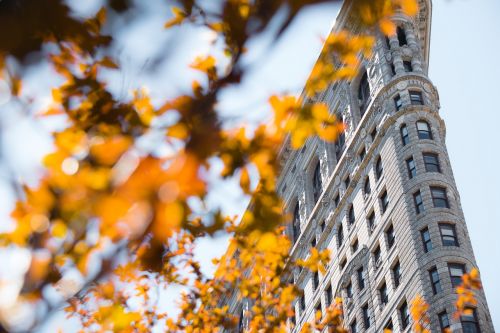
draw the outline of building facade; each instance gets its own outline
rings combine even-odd
[[[328,87],[315,101],[322,101],[345,122],[347,130],[335,143],[327,143],[318,138],[310,138],[300,150],[292,150],[286,142],[281,149],[282,171],[278,181],[278,189],[293,220],[286,229],[293,242],[292,257],[306,257],[312,247],[331,249],[332,259],[325,275],[297,269],[293,274],[293,281],[304,293],[295,305],[295,326],[290,332],[298,332],[305,322],[313,321],[316,310],[324,310],[336,296],[343,299],[345,325],[353,332],[382,332],[385,327],[397,332],[411,332],[409,309],[414,298],[420,294],[429,306],[431,332],[441,332],[447,327],[453,332],[494,332],[485,296],[481,291],[477,296],[478,303],[471,316],[454,317],[456,296],[454,289],[460,283],[462,274],[477,266],[474,256],[445,144],[445,125],[439,114],[439,95],[428,76],[431,12],[431,0],[421,0],[418,16],[412,18],[396,13],[397,35],[387,37],[379,34],[372,57],[360,68],[358,76],[350,82],[337,82]],[[359,27],[351,12],[352,1],[344,1],[333,31],[344,29],[356,32]]]

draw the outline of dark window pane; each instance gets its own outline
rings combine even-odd
[[[390,225],[388,229],[386,231],[386,236],[388,248],[392,248],[395,242],[395,237],[393,225]]]
[[[339,226],[338,232],[337,230],[337,235],[338,247],[341,247],[343,243],[344,236],[343,233],[343,228],[341,223]]]
[[[389,200],[388,195],[386,190],[385,189],[380,198],[381,205],[382,211],[383,212],[385,212],[388,206],[389,202]]]
[[[441,285],[440,282],[439,274],[435,266],[429,270],[429,274],[432,288],[433,289],[433,293],[436,294],[442,291]]]
[[[461,318],[462,328],[464,333],[481,333],[477,317],[477,314],[476,309],[470,309],[472,313],[462,315]]]
[[[380,287],[379,291],[380,299],[382,305],[386,305],[388,302],[388,298],[387,287],[385,283]]]
[[[420,191],[418,191],[413,194],[415,209],[416,209],[416,213],[419,214],[424,211],[424,207],[423,202]]]
[[[365,72],[362,77],[358,89],[358,95],[359,105],[361,116],[362,117],[366,108],[367,107],[370,95],[370,88],[368,80],[367,73]]]
[[[404,61],[403,64],[405,72],[412,72],[413,70],[412,66],[411,61]]]
[[[374,230],[375,226],[375,214],[373,210],[370,215],[368,217],[368,223],[369,231],[372,232]]]
[[[406,33],[402,27],[397,27],[397,36],[399,44],[399,46],[402,46],[407,45]]]
[[[437,154],[431,153],[424,153],[423,156],[426,172],[441,172],[438,156]]]
[[[432,244],[429,231],[427,227],[422,230],[421,229],[421,233],[423,244],[424,250],[426,253],[430,251],[432,248]]]
[[[357,270],[358,284],[358,286],[359,290],[363,290],[365,286],[364,271],[363,267],[362,267]]]
[[[363,318],[364,328],[367,329],[371,326],[370,310],[369,309],[368,304],[365,304],[362,309],[363,314]]]
[[[314,201],[317,202],[322,192],[322,185],[321,172],[320,163],[318,162],[315,169],[313,177],[313,193]]]
[[[456,287],[462,284],[462,277],[465,272],[465,266],[462,264],[450,263],[448,265],[452,287]]]
[[[409,178],[411,179],[416,176],[416,166],[413,157],[411,157],[406,160],[407,169]]]
[[[410,91],[410,100],[412,105],[424,105],[422,94],[421,92],[417,91]],[[410,65],[411,67],[411,64]]]
[[[399,94],[394,97],[394,100],[396,111],[399,111],[401,109],[402,105],[402,100]]]
[[[405,301],[399,309],[400,314],[401,318],[402,329],[404,330],[409,324],[410,320],[410,315],[408,307],[406,302]]]
[[[299,203],[297,203],[294,210],[293,221],[293,239],[295,243],[298,239],[300,235],[301,230],[300,229],[300,214]]]
[[[381,158],[379,157],[376,163],[376,166],[375,171],[377,180],[381,178],[383,171],[383,167]]]
[[[395,288],[396,288],[400,285],[401,273],[401,269],[400,264],[398,261],[394,266],[392,270],[394,281]]]
[[[367,177],[364,184],[364,191],[365,195],[369,195],[371,192],[370,180],[369,177]]]
[[[442,331],[442,332],[446,332],[447,328],[449,332],[450,325],[448,315],[446,311],[442,311],[444,312],[439,313],[438,317],[439,319],[440,327]]]
[[[419,121],[416,123],[417,129],[417,131],[419,139],[432,139],[432,135],[429,124],[427,122],[423,121]]]
[[[439,226],[442,242],[443,246],[459,246],[455,228],[455,226],[451,224],[440,223]]]
[[[409,143],[409,135],[408,130],[406,125],[402,125],[400,129],[401,136],[402,140],[403,146]]]
[[[348,221],[350,225],[351,223],[351,225],[355,223],[355,217],[353,204],[352,206],[351,204],[348,215]]]
[[[326,305],[327,307],[331,305],[333,298],[333,290],[331,285],[330,284],[325,293],[326,298]]]
[[[441,208],[449,208],[449,204],[448,199],[446,193],[446,189],[441,187],[430,187],[431,193],[432,198],[434,207]]]

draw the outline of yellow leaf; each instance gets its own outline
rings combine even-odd
[[[170,20],[165,23],[164,27],[167,28],[173,27],[173,26],[181,24],[187,16],[185,12],[182,9],[177,7],[173,7],[172,10],[173,15],[174,13],[174,17]]]

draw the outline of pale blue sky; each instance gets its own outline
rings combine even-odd
[[[500,0],[434,0],[430,57],[430,78],[438,88],[442,108],[440,112],[447,126],[447,144],[467,223],[496,330],[500,330],[500,242],[495,239],[500,233],[500,179],[495,165],[500,164],[497,133],[500,117],[496,99],[500,94],[496,91],[500,70],[498,66],[500,24],[497,16],[500,11]],[[257,63],[241,86],[225,93],[220,105],[225,115],[251,121],[265,117],[268,97],[275,92],[299,93],[321,49],[321,37],[326,37],[334,22],[339,6],[324,5],[304,11],[279,43],[273,43],[269,50],[269,40],[256,41],[247,61]],[[177,55],[155,72],[128,70],[115,75],[112,84],[117,92],[125,95],[130,88],[148,86],[155,99],[175,96],[188,86],[195,73],[185,68],[197,54],[213,51],[208,43],[211,39],[210,34],[197,32],[184,26],[174,32],[179,36],[183,36],[176,48]],[[50,148],[50,143],[43,131],[54,124],[37,124],[11,116],[1,124],[4,129],[3,143],[9,147],[9,156],[15,163],[17,174],[23,179],[33,179],[33,168],[39,165],[38,161]],[[168,8],[156,1],[145,24],[127,27],[120,38],[122,49],[120,57],[122,64],[139,64],[148,58],[149,51],[153,52],[159,47],[158,38],[165,42],[169,37],[160,33]],[[228,214],[242,214],[247,202],[230,184],[214,183],[217,190],[211,198],[212,204],[222,206]],[[200,241],[199,257],[206,262],[205,271],[212,271],[207,258],[220,255],[225,249],[227,240],[220,238],[213,241]],[[9,194],[0,185],[0,194],[5,201],[0,205],[0,216],[5,217],[11,208],[8,198]],[[84,2],[73,2],[83,11],[94,11],[100,0],[89,0]],[[49,69],[39,69],[44,78],[50,77]],[[172,298],[163,301],[165,308],[171,308]],[[40,89],[39,81],[31,89]],[[71,325],[64,325],[69,333]]]

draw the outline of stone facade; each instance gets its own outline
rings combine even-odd
[[[304,292],[304,298],[295,302],[296,326],[290,332],[298,332],[305,322],[312,321],[316,310],[325,309],[332,298],[343,297],[345,326],[356,332],[382,332],[384,327],[392,327],[394,332],[411,332],[411,319],[406,323],[407,309],[416,295],[421,295],[430,306],[431,332],[440,332],[447,319],[452,332],[473,332],[474,323],[466,324],[470,330],[462,328],[462,320],[454,316],[455,297],[452,278],[463,269],[468,271],[476,265],[445,143],[445,125],[438,112],[440,107],[438,92],[427,75],[430,34],[431,0],[420,0],[420,13],[413,19],[398,13],[394,18],[398,28],[398,35],[388,38],[378,33],[373,57],[360,68],[359,75],[351,82],[336,82],[317,98],[326,103],[347,125],[346,134],[335,143],[326,143],[317,138],[309,139],[301,150],[292,151],[287,143],[281,148],[282,172],[278,181],[278,189],[284,200],[286,209],[295,219],[287,226],[287,234],[296,241],[291,251],[293,257],[305,257],[313,245],[331,250],[332,260],[325,274],[317,277],[305,270],[294,271],[293,280]],[[485,296],[480,292],[474,317],[481,332],[494,332]],[[358,28],[350,12],[351,1],[345,1],[333,30],[348,29],[355,32]],[[243,306],[233,303],[232,307],[239,312]]]

